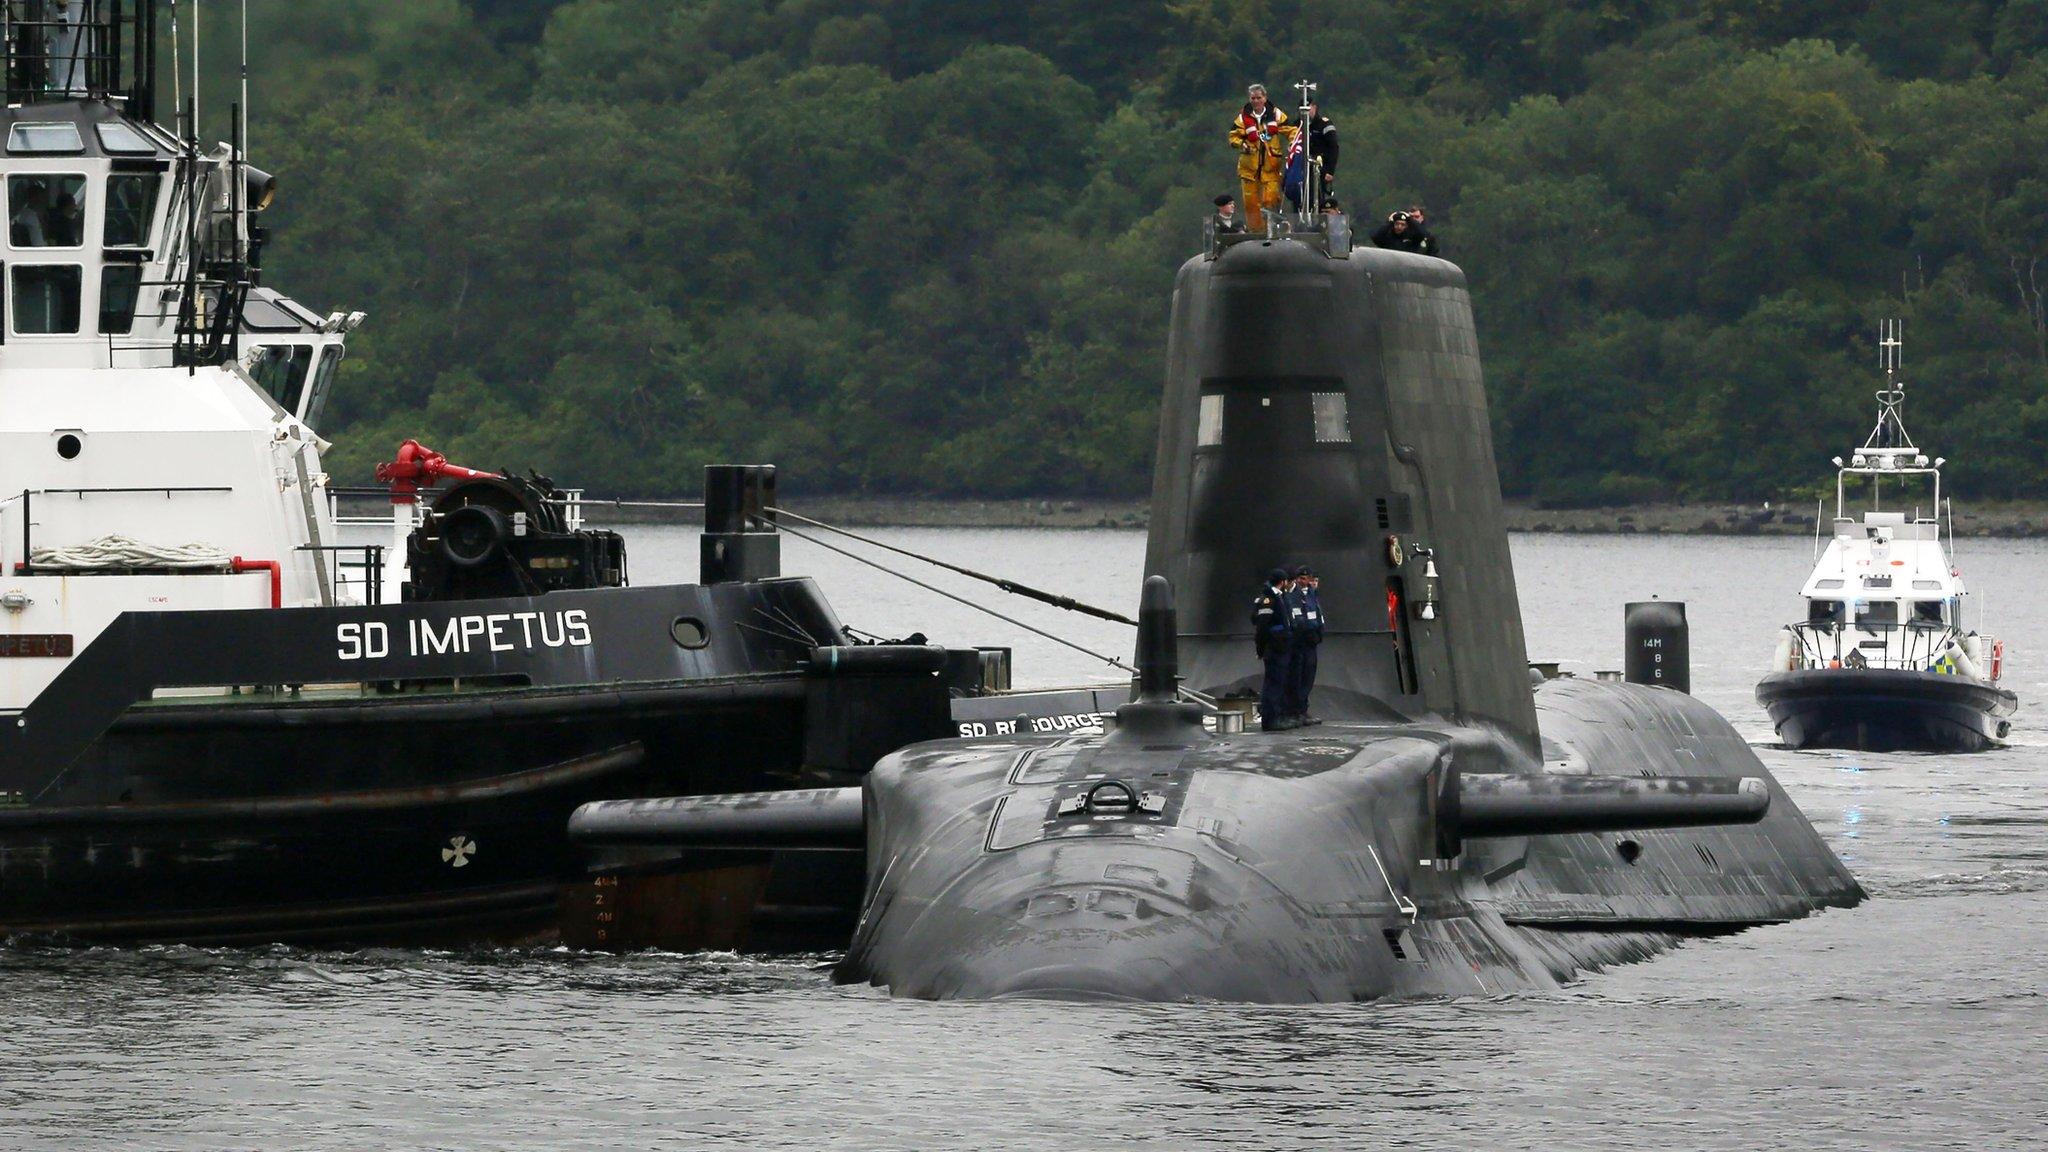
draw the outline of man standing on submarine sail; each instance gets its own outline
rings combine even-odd
[[[1244,227],[1254,231],[1264,230],[1265,224],[1264,210],[1278,211],[1281,203],[1281,185],[1289,143],[1295,131],[1284,112],[1270,104],[1265,87],[1254,83],[1248,90],[1248,99],[1233,123],[1228,142],[1240,153],[1237,166],[1242,192]]]
[[[1276,731],[1299,726],[1290,716],[1293,626],[1289,575],[1285,568],[1273,568],[1269,574],[1267,586],[1255,597],[1251,613],[1256,651],[1263,665],[1263,676],[1259,704],[1262,731]]]

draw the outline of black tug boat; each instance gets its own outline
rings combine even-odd
[[[631,906],[675,945],[765,944],[856,901],[859,867],[799,857],[668,858],[657,872],[588,874],[564,837],[568,813],[585,801],[639,794],[764,789],[857,776],[895,746],[958,731],[952,704],[1004,679],[981,652],[914,645],[854,648],[813,581],[781,575],[772,466],[709,468],[701,584],[629,588],[623,539],[579,524],[575,499],[543,480],[459,469],[412,444],[390,466],[397,536],[388,547],[342,545],[314,427],[357,313],[319,314],[260,284],[261,214],[277,186],[232,144],[200,145],[189,99],[170,130],[153,119],[158,4],[75,1],[8,4],[1,169],[9,198],[8,336],[0,351],[0,666],[0,933],[121,941],[439,943],[557,938],[619,944],[614,909]],[[445,478],[455,480],[415,518],[413,499]]]

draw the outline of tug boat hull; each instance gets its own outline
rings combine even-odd
[[[1910,669],[1815,668],[1777,672],[1762,679],[1755,694],[1770,716],[1782,743],[1792,749],[1833,748],[1875,752],[1914,751],[1944,753],[1980,751],[2000,746],[2018,702],[2013,692],[1957,675]]]
[[[787,787],[804,771],[854,767],[899,744],[952,731],[943,685],[931,675],[831,677],[807,668],[808,645],[749,630],[755,619],[818,638],[836,634],[837,621],[808,579],[554,593],[534,598],[345,609],[130,614],[106,631],[22,718],[0,758],[0,934],[127,942],[431,945],[549,940],[610,944],[611,905],[630,893],[588,891],[594,879],[565,837],[566,817],[582,802],[662,791],[770,790]],[[805,945],[785,938],[775,910],[854,901],[860,875],[849,865],[840,897],[810,862],[760,855],[665,859],[658,884],[672,943],[708,947]],[[567,612],[589,644],[404,657],[402,638],[437,621]],[[393,638],[390,678],[341,687],[343,674],[365,675],[349,645],[372,622]],[[698,621],[710,642],[685,650],[671,635],[678,618]],[[99,732],[70,740],[64,721],[102,713],[111,718]],[[266,685],[184,697],[150,685]],[[855,743],[831,735],[854,715]],[[420,679],[435,664],[446,680]],[[137,700],[109,695],[124,684]]]

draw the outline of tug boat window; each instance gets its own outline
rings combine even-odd
[[[16,248],[74,248],[83,245],[84,198],[85,176],[66,174],[9,175],[8,182],[8,203],[11,245]]]
[[[306,345],[278,345],[264,348],[250,370],[250,375],[265,392],[284,409],[295,414],[312,360],[313,347]]]
[[[139,265],[119,265],[109,264],[103,268],[99,307],[98,332],[103,335],[124,335],[131,332],[141,283],[142,269]]]
[[[329,396],[334,376],[344,354],[344,347],[337,345],[330,345],[322,350],[307,410],[302,417],[305,422],[317,429]]]
[[[82,268],[78,265],[15,265],[12,269],[12,295],[13,329],[16,334],[56,334],[77,333],[79,326]]]
[[[1205,447],[1218,445],[1222,442],[1224,413],[1224,396],[1220,393],[1210,393],[1200,396],[1198,415],[1198,446]]]
[[[8,152],[15,154],[78,154],[84,151],[83,140],[75,124],[65,122],[55,123],[19,123],[10,127],[7,143]]]
[[[1352,439],[1348,422],[1348,404],[1346,394],[1341,392],[1316,392],[1311,394],[1314,423],[1314,438],[1316,443],[1350,443]]]
[[[108,177],[106,187],[107,196],[103,242],[109,248],[148,247],[160,181],[157,174],[114,173]]]

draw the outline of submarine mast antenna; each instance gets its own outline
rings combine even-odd
[[[1301,95],[1300,119],[1296,127],[1296,139],[1302,151],[1303,161],[1303,189],[1301,199],[1306,217],[1312,219],[1320,213],[1320,174],[1310,169],[1314,163],[1309,154],[1309,134],[1310,110],[1319,84],[1303,78],[1293,85]]]

